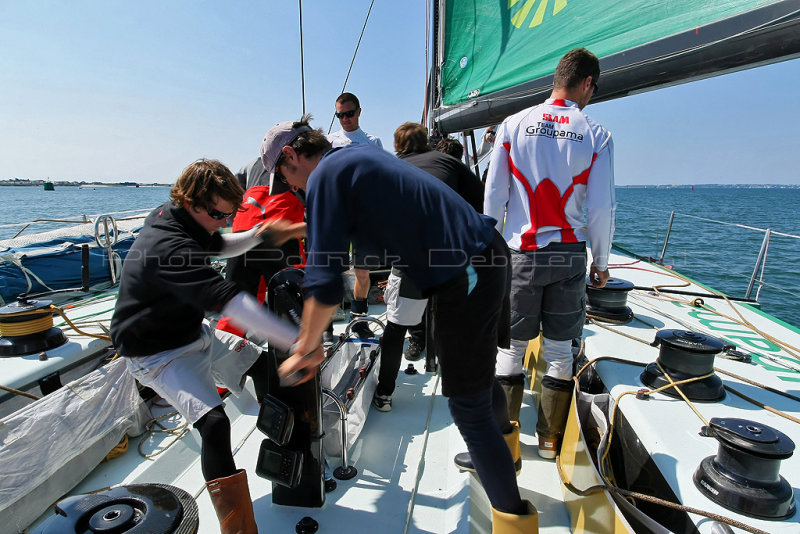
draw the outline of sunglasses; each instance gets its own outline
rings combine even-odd
[[[234,212],[230,212],[226,213],[215,209],[208,209],[207,207],[206,212],[211,218],[215,220],[220,220],[225,219],[231,216]]]
[[[599,88],[598,84],[593,82],[593,91],[592,95],[594,95],[598,92]]]
[[[357,108],[352,110],[340,112],[335,112],[335,114],[336,118],[340,119],[345,117],[350,118],[354,117],[360,108]]]

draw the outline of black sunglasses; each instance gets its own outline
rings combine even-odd
[[[593,92],[592,94],[593,96],[598,92],[599,88],[598,84],[593,82]]]
[[[227,213],[223,212],[216,209],[208,209],[207,207],[206,212],[212,219],[219,220],[225,219],[233,215],[234,211]]]
[[[281,153],[276,162],[274,170],[274,176],[280,180],[283,183],[288,185],[288,180],[284,177],[280,171],[280,168],[284,162],[285,157],[283,153]]]
[[[335,114],[336,118],[340,119],[344,117],[346,117],[350,118],[354,117],[357,112],[360,108],[355,108],[355,109],[347,111],[339,112],[335,112]]]

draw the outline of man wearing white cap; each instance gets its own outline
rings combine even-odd
[[[539,523],[536,511],[529,502],[521,500],[516,482],[513,451],[502,435],[501,427],[508,424],[504,392],[494,378],[495,343],[508,344],[508,309],[504,306],[510,268],[507,248],[501,236],[494,230],[495,220],[477,213],[460,195],[438,179],[388,153],[362,144],[332,149],[320,130],[311,130],[307,115],[297,122],[281,122],[266,133],[261,151],[266,166],[291,185],[306,191],[309,248],[304,287],[306,293],[300,333],[292,355],[280,365],[279,372],[285,385],[307,381],[316,373],[324,357],[319,340],[343,294],[341,274],[348,268],[348,251],[350,243],[367,253],[391,258],[391,263],[414,281],[424,297],[436,299],[436,348],[440,362],[443,394],[449,398],[450,411],[474,460],[475,468],[492,504],[494,523],[498,530],[507,526],[531,531]],[[516,455],[520,450],[516,433]]]

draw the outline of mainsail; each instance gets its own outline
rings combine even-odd
[[[440,0],[434,18],[440,22],[436,34],[438,53],[434,67],[433,122],[441,134],[463,131],[495,124],[512,113],[541,102],[549,96],[555,67],[561,56],[572,48],[583,46],[594,52],[601,60],[600,90],[595,102],[800,56],[800,0],[669,0],[497,0],[489,1],[459,0]]]

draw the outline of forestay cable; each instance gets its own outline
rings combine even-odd
[[[363,35],[371,13],[372,8],[374,4],[374,0],[372,0],[361,31],[348,71],[340,94],[344,92],[357,55]],[[335,115],[333,115],[328,130],[329,134],[332,128]]]

